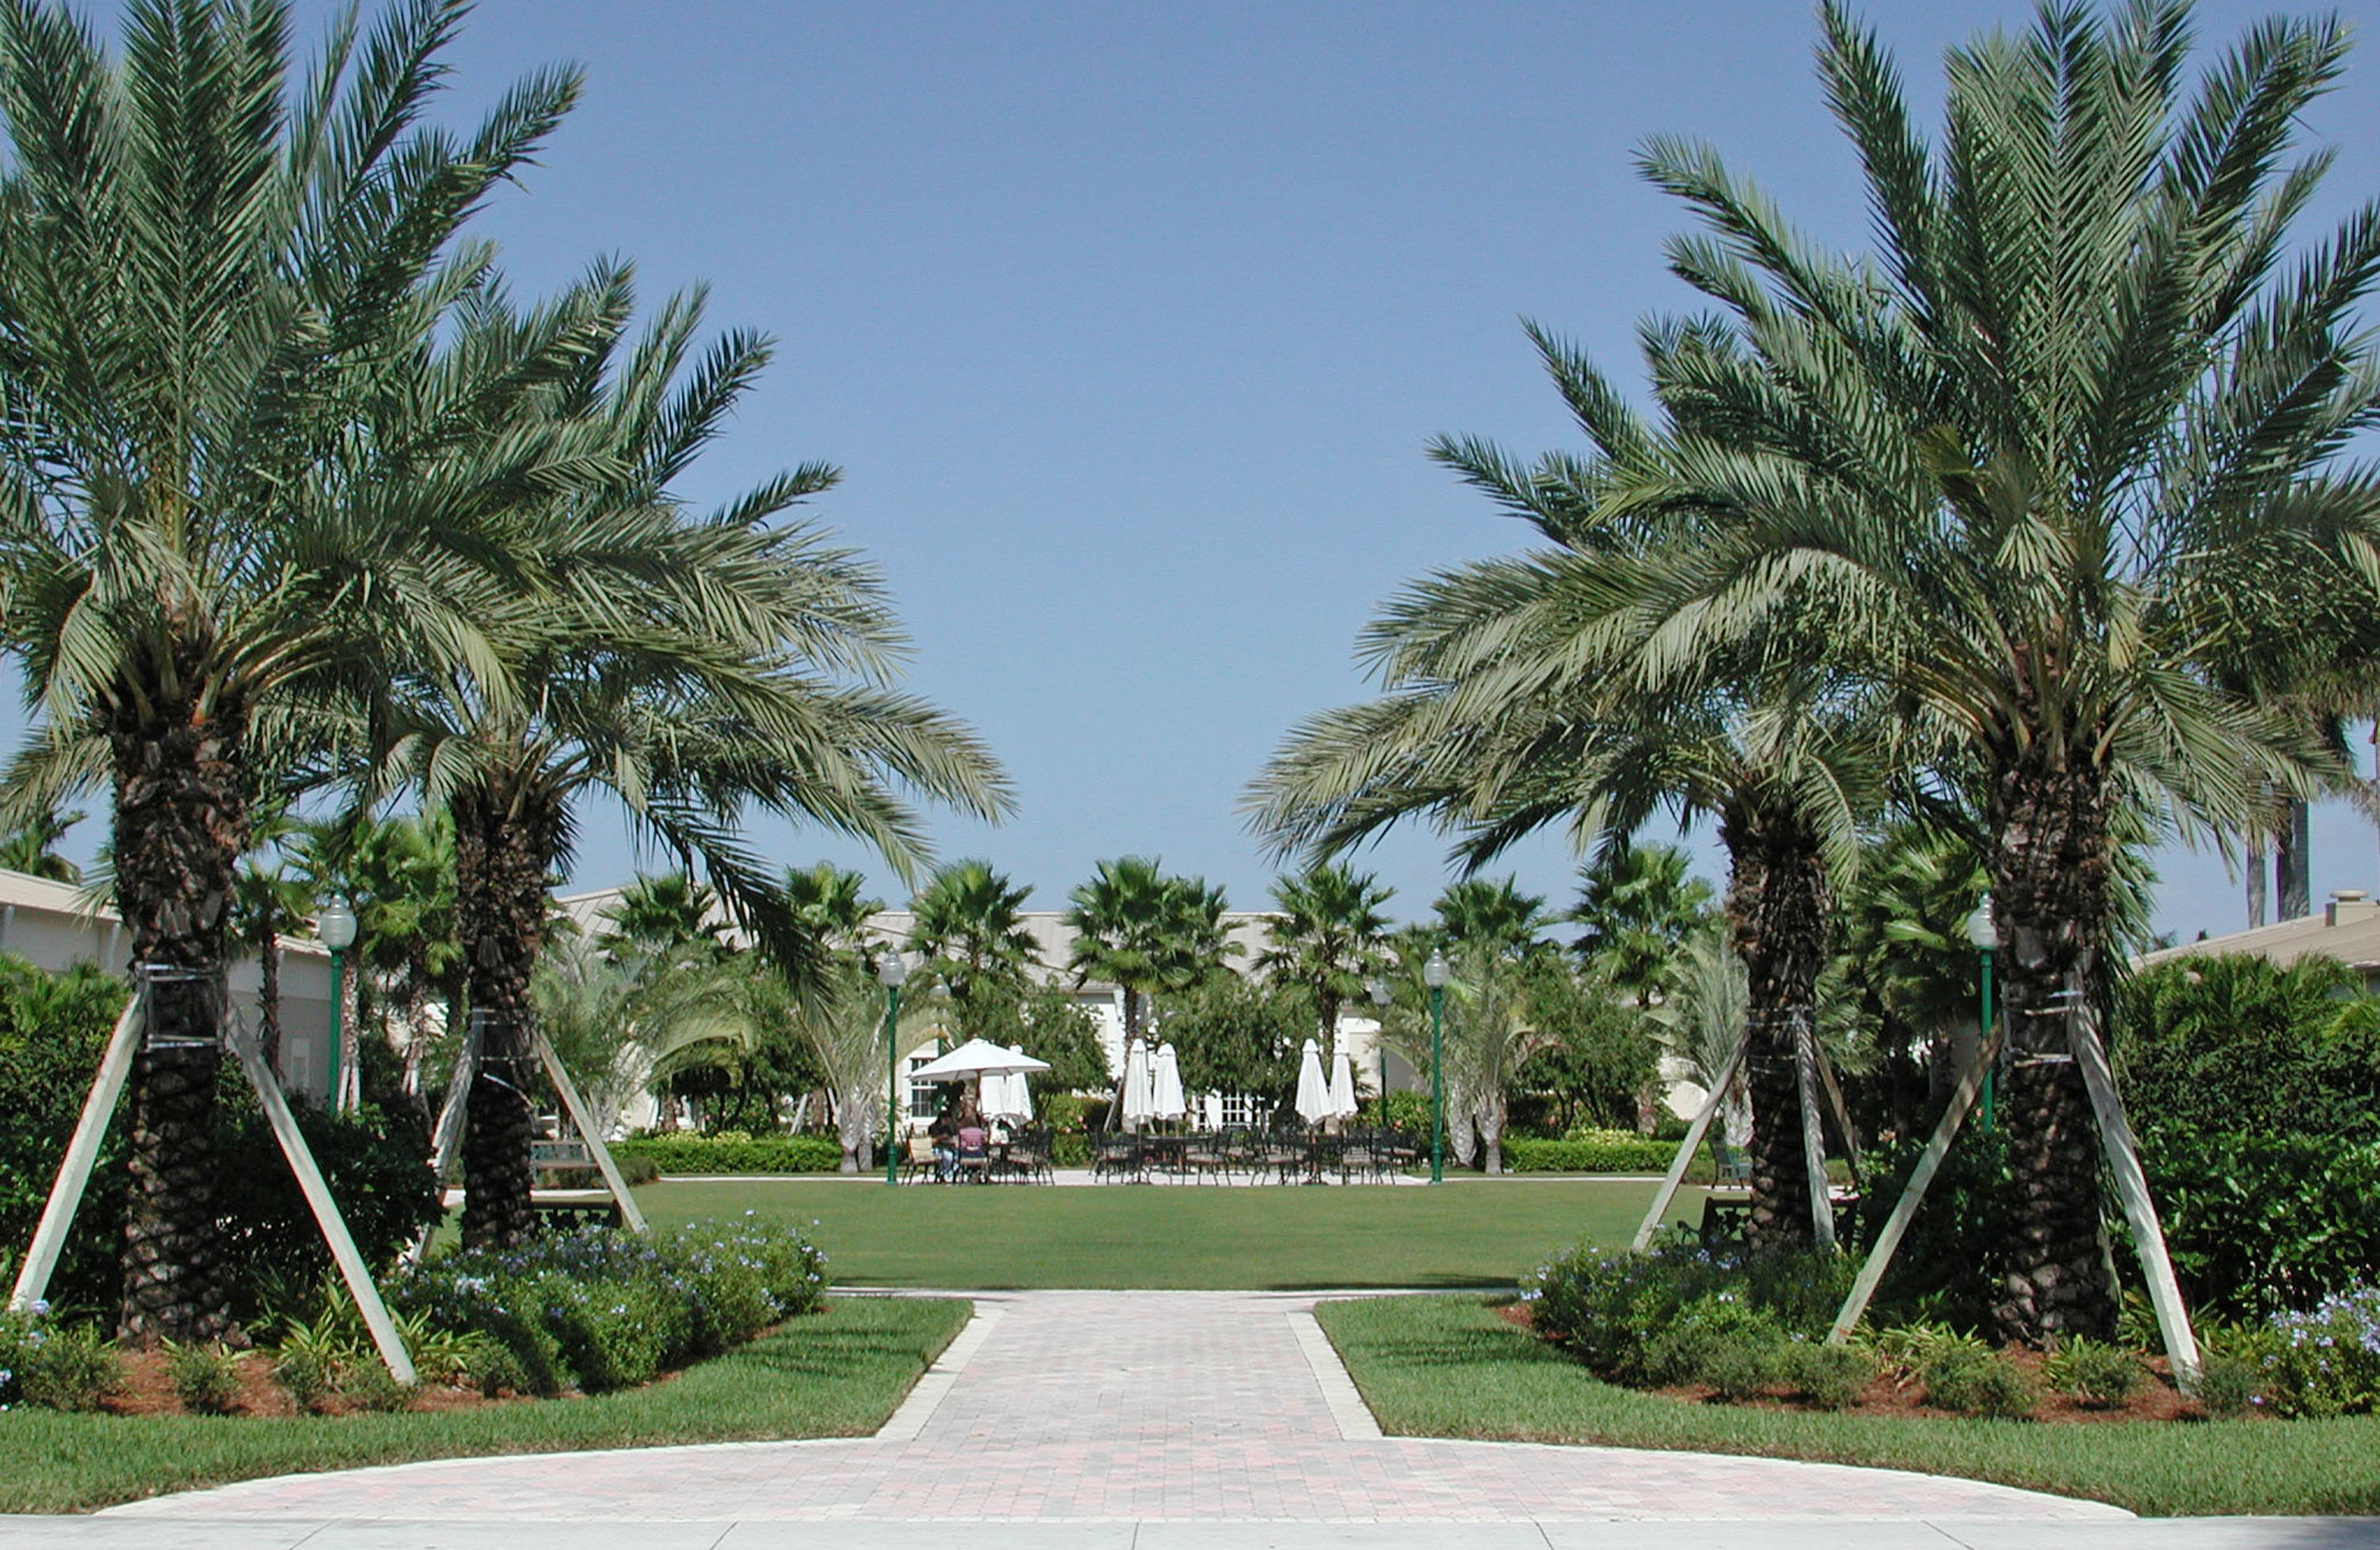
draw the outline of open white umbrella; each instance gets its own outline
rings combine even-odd
[[[1342,1120],[1354,1117],[1358,1110],[1351,1056],[1343,1046],[1335,1051],[1332,1063],[1329,1088],[1330,1117]]]
[[[1177,1053],[1170,1042],[1159,1045],[1154,1063],[1152,1079],[1153,1096],[1151,1107],[1152,1116],[1160,1120],[1176,1120],[1186,1116],[1187,1107],[1179,1070]]]
[[[1128,1045],[1121,1085],[1121,1123],[1126,1130],[1138,1130],[1153,1117],[1155,1099],[1152,1063],[1144,1044],[1136,1039]]]
[[[1295,1103],[1296,1110],[1308,1124],[1319,1123],[1332,1114],[1330,1094],[1323,1073],[1317,1042],[1310,1038],[1304,1042]]]
[[[1002,1074],[1049,1070],[1048,1063],[978,1038],[911,1072],[912,1078],[937,1082],[958,1081],[992,1073]]]

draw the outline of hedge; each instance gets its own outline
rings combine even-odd
[[[1549,1140],[1508,1137],[1502,1143],[1503,1163],[1508,1172],[1659,1174],[1665,1171],[1676,1155],[1676,1143],[1646,1138],[1600,1140]]]
[[[835,1173],[841,1165],[842,1152],[837,1141],[821,1136],[706,1137],[696,1135],[665,1135],[624,1140],[611,1144],[615,1157],[647,1159],[666,1175]]]

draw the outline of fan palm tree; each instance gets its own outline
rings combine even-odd
[[[1633,843],[1597,856],[1581,870],[1581,896],[1565,919],[1586,928],[1574,946],[1582,959],[1596,964],[1644,1010],[1661,1004],[1675,989],[1685,943],[1710,922],[1712,896],[1708,884],[1690,875],[1691,857],[1677,845]]]
[[[1326,1053],[1334,1046],[1341,1005],[1364,994],[1366,980],[1381,966],[1390,923],[1378,911],[1395,891],[1378,884],[1375,875],[1319,861],[1297,874],[1277,880],[1272,890],[1279,913],[1266,923],[1270,947],[1257,958],[1258,966],[1307,987],[1314,997],[1320,1043]]]
[[[1018,885],[984,861],[968,859],[944,864],[912,899],[913,924],[907,940],[909,949],[922,955],[925,971],[943,980],[962,1022],[979,990],[1000,987],[1021,993],[1030,968],[1038,964],[1038,945],[1021,921],[1021,907],[1032,891],[1030,885]]]
[[[448,461],[459,399],[480,407],[501,396],[509,368],[427,386],[409,443],[386,440],[366,427],[387,381],[486,270],[488,254],[455,238],[482,199],[527,159],[577,95],[576,75],[547,70],[504,95],[469,136],[419,127],[465,4],[418,0],[387,13],[367,35],[342,22],[310,71],[293,81],[287,8],[275,0],[136,0],[114,56],[64,6],[18,0],[0,8],[0,104],[10,149],[0,189],[0,361],[9,409],[0,419],[0,644],[18,662],[38,729],[9,787],[18,820],[71,791],[107,788],[113,815],[114,889],[135,962],[174,966],[149,997],[151,1043],[132,1077],[131,1188],[121,1328],[130,1339],[212,1340],[228,1327],[212,1191],[219,992],[260,750],[287,720],[397,656],[471,653],[500,589],[487,566],[490,511],[569,461],[538,437],[477,446],[469,471]]]
[[[2115,1312],[2100,1241],[2099,1147],[2070,1042],[2089,1043],[2118,964],[2107,940],[2121,822],[2239,828],[2260,790],[2300,796],[2347,775],[2343,755],[2282,708],[2226,688],[2223,667],[2253,656],[2289,680],[2312,664],[2370,663],[2375,612],[2370,556],[2380,538],[2380,480],[2338,463],[2350,437],[2380,411],[2380,357],[2355,314],[2380,275],[2380,209],[2367,203],[2291,266],[2287,240],[2330,162],[2325,152],[2290,164],[2300,111],[2337,79],[2347,42],[2337,20],[2265,22],[2188,89],[2189,8],[2182,0],[2139,0],[2104,19],[2077,6],[2045,6],[2023,37],[1992,34],[1949,54],[1948,135],[1937,148],[1915,129],[1894,64],[1838,7],[1826,8],[1820,67],[1833,109],[1860,154],[1878,248],[1855,266],[1820,255],[1704,147],[1662,140],[1646,150],[1648,175],[1693,206],[1709,229],[1672,243],[1672,268],[1721,306],[1669,354],[1657,388],[1671,413],[1714,440],[1795,465],[1800,496],[1752,504],[1674,560],[1666,640],[1678,661],[1816,615],[1898,704],[1953,732],[1977,777],[1939,788],[1928,815],[1962,830],[1991,873],[2017,1063],[2003,1090],[2020,1201],[1998,1325],[2018,1338],[2109,1331]]]
[[[1071,891],[1066,922],[1076,934],[1069,960],[1078,986],[1095,978],[1118,984],[1122,997],[1123,1034],[1126,1044],[1141,1036],[1149,997],[1160,991],[1187,989],[1217,969],[1233,950],[1220,921],[1226,907],[1223,893],[1200,878],[1166,875],[1159,860],[1128,856],[1097,864],[1094,878]]]
[[[78,884],[83,881],[81,868],[55,849],[57,843],[86,816],[80,811],[63,814],[48,810],[37,813],[0,841],[0,867],[61,883]]]
[[[835,483],[834,469],[813,464],[770,480],[706,518],[686,516],[670,487],[721,425],[769,355],[764,339],[730,333],[696,359],[702,293],[674,297],[633,348],[625,346],[629,276],[612,268],[587,280],[612,328],[549,391],[525,403],[528,418],[591,428],[615,473],[513,511],[545,563],[528,606],[512,609],[495,642],[500,668],[403,678],[389,710],[429,805],[453,818],[457,839],[457,918],[486,1063],[468,1099],[464,1235],[472,1243],[508,1244],[530,1228],[530,1108],[521,1089],[534,1010],[526,995],[543,939],[550,877],[568,861],[579,804],[600,791],[617,799],[641,837],[704,868],[709,883],[797,985],[816,954],[739,832],[748,807],[817,822],[872,843],[898,870],[913,869],[925,846],[905,789],[995,820],[1011,805],[1004,776],[972,733],[943,712],[888,686],[904,643],[874,572],[807,526],[770,526],[790,507]],[[504,349],[532,326],[491,292],[476,298],[457,350]]]

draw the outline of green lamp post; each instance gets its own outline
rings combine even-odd
[[[1451,977],[1451,967],[1442,951],[1434,949],[1423,967],[1423,979],[1430,991],[1432,1015],[1432,1089],[1433,1120],[1431,1182],[1435,1185],[1443,1182],[1444,1121],[1444,1093],[1442,1074],[1442,1033],[1444,990]]]
[[[886,952],[878,962],[877,975],[886,993],[885,1034],[888,1073],[887,1124],[885,1145],[885,1182],[889,1186],[898,1184],[898,1160],[896,1147],[902,1097],[897,1044],[897,1023],[902,986],[909,973],[904,958],[898,950]]]
[[[330,1035],[327,1065],[328,1105],[332,1112],[346,1112],[343,1058],[346,1034],[344,1012],[344,957],[356,940],[359,921],[354,911],[342,900],[334,898],[321,906],[316,919],[316,935],[330,954]]]
[[[1988,892],[1966,924],[1969,940],[1979,952],[1981,999],[1978,1051],[1986,1063],[1982,1077],[1979,1123],[1985,1134],[1995,1129],[1994,1063],[1991,1059],[1991,1040],[1994,1025],[1993,984],[1993,961],[1999,939],[1992,910],[1991,898]]]

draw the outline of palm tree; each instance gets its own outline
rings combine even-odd
[[[1318,861],[1300,873],[1277,880],[1272,891],[1280,913],[1266,923],[1270,947],[1257,958],[1257,965],[1307,987],[1314,997],[1320,1042],[1326,1052],[1334,1045],[1341,1005],[1364,994],[1366,981],[1382,964],[1389,922],[1378,910],[1394,894],[1371,874],[1359,874],[1346,867]]]
[[[81,868],[55,849],[56,844],[86,816],[80,811],[63,814],[52,811],[38,812],[0,841],[0,867],[75,885],[83,881]]]
[[[2380,528],[2372,477],[2334,467],[2348,437],[2380,409],[2380,362],[2356,312],[2380,274],[2380,211],[2364,205],[2291,268],[2285,241],[2329,164],[2327,152],[2289,166],[2300,111],[2337,78],[2347,41],[2336,19],[2260,24],[2187,93],[2188,5],[2142,0],[2105,21],[2076,6],[2045,7],[2023,38],[1993,33],[1949,55],[1948,138],[1937,148],[1915,129],[1894,67],[1871,36],[1830,4],[1819,63],[1832,107],[1861,155],[1878,250],[1856,266],[1822,257],[1704,147],[1656,141],[1644,155],[1649,175],[1694,207],[1710,231],[1672,243],[1672,267],[1723,308],[1682,333],[1657,387],[1671,412],[1718,442],[1792,464],[1791,497],[1751,503],[1674,561],[1666,639],[1677,661],[1816,615],[1897,703],[1953,733],[1978,775],[1934,791],[1928,815],[1961,831],[1990,869],[2017,1063],[2003,1089],[2019,1196],[1999,1326],[2028,1340],[2113,1327],[2100,1233],[2098,1144],[2070,1042],[2089,1045],[2118,964],[2108,939],[2122,820],[2239,828],[2261,788],[2298,796],[2347,775],[2343,758],[2282,709],[2226,689],[2221,669],[2251,655],[2293,677],[2299,664],[2370,662],[2374,608],[2367,558]]]
[[[1632,843],[1594,857],[1581,870],[1581,895],[1566,919],[1586,928],[1574,946],[1582,959],[1598,964],[1614,983],[1624,988],[1641,1010],[1659,1005],[1675,991],[1685,943],[1710,922],[1712,896],[1708,884],[1690,875],[1691,857],[1677,845]]]
[[[671,299],[633,348],[625,343],[632,292],[625,271],[599,268],[584,287],[608,328],[572,370],[524,409],[528,421],[585,427],[607,451],[611,477],[513,510],[545,562],[527,606],[506,615],[495,669],[422,675],[400,683],[389,716],[403,728],[428,804],[452,816],[458,840],[457,919],[486,1063],[468,1098],[464,1234],[469,1243],[508,1244],[530,1228],[530,1111],[521,1086],[535,1011],[526,995],[542,944],[549,878],[567,862],[579,804],[600,791],[617,799],[639,833],[667,853],[702,864],[708,881],[797,986],[815,964],[815,942],[795,927],[779,891],[739,837],[748,808],[814,821],[867,841],[904,872],[922,857],[923,838],[904,789],[994,820],[1011,806],[1004,777],[974,735],[951,717],[889,686],[904,643],[873,570],[805,525],[771,526],[789,507],[836,482],[835,470],[814,464],[769,480],[705,519],[685,516],[671,487],[730,412],[769,354],[764,339],[731,333],[695,358],[704,305],[700,291]],[[491,294],[479,298],[456,351],[504,350],[536,326]]]
[[[286,7],[274,1],[146,0],[129,8],[114,56],[61,5],[20,0],[0,8],[0,102],[11,150],[0,198],[0,354],[10,407],[1,419],[0,643],[18,661],[38,730],[10,786],[12,818],[103,785],[112,800],[115,892],[135,962],[174,966],[149,997],[153,1043],[134,1070],[123,1333],[135,1340],[212,1340],[228,1328],[213,1198],[219,1001],[240,857],[248,849],[252,769],[288,721],[399,655],[470,651],[499,590],[487,567],[489,498],[560,470],[553,445],[531,437],[478,449],[479,468],[416,477],[453,449],[446,411],[499,399],[502,374],[428,385],[410,443],[360,433],[390,368],[429,338],[454,299],[480,284],[489,254],[453,240],[484,197],[526,160],[577,95],[574,73],[547,70],[503,96],[470,136],[418,128],[465,4],[422,0],[386,15],[366,37],[342,23],[309,73],[293,82]]]
[[[1021,993],[1029,968],[1038,963],[1038,946],[1021,921],[1021,907],[1032,891],[1030,885],[1018,885],[984,861],[969,859],[946,864],[912,900],[913,924],[906,945],[923,957],[925,971],[944,981],[962,1021],[979,990],[1001,987]]]
[[[1097,864],[1094,878],[1071,891],[1066,922],[1076,934],[1069,961],[1079,985],[1097,978],[1119,985],[1122,999],[1124,1043],[1140,1038],[1149,997],[1162,990],[1185,990],[1217,969],[1232,950],[1220,919],[1226,907],[1222,893],[1200,879],[1168,876],[1158,860],[1128,856]]]

